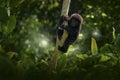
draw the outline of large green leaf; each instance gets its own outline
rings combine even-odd
[[[16,17],[14,16],[10,16],[7,22],[7,26],[4,27],[4,33],[7,34],[11,33],[14,29],[16,24]]]
[[[91,50],[92,54],[97,54],[98,53],[98,49],[96,41],[94,38],[91,38]]]

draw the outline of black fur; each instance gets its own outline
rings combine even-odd
[[[63,52],[67,52],[70,45],[76,41],[79,34],[81,28],[82,18],[79,14],[72,14],[70,18],[69,18],[65,16],[61,16],[61,18],[59,19],[61,19],[59,23],[60,23],[60,27],[63,29],[67,30],[68,34],[68,36],[65,41],[63,46],[62,47],[58,46],[58,49]],[[60,30],[59,28],[58,33],[58,37],[61,41],[61,38],[63,34],[63,30]],[[68,25],[66,25],[63,23],[65,19],[66,21],[67,19]]]

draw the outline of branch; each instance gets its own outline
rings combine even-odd
[[[68,15],[69,8],[71,0],[63,0],[62,11],[61,10],[61,15]]]
[[[56,47],[54,51],[54,55],[53,55],[50,67],[51,67],[51,70],[56,69],[58,57],[59,53],[62,53],[58,50],[58,46],[59,44],[63,44],[63,43],[65,40],[65,38],[63,38],[60,42],[57,35]],[[71,0],[63,0],[62,8],[61,15],[68,15],[69,8]],[[65,33],[67,32],[64,32],[63,36],[64,35],[64,37],[67,36]]]

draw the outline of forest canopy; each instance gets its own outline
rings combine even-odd
[[[62,55],[60,53],[57,68],[54,72],[49,72],[49,63],[54,52],[55,45],[56,41],[56,33],[59,26],[59,20],[61,13],[62,6],[63,0],[0,0],[0,80],[57,80],[79,80],[77,79],[86,80],[119,80],[120,78],[120,21],[120,1],[118,0],[71,0],[70,9],[68,15],[75,13],[80,14],[83,18],[82,30],[80,32],[79,36],[77,40],[69,49],[67,53]]]

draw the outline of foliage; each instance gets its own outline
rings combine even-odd
[[[98,50],[96,40],[93,38],[91,38],[91,53],[94,54],[98,53]]]
[[[59,17],[61,13],[62,4],[62,0],[0,0],[0,80],[79,80],[77,79],[84,80],[119,80],[120,78],[120,21],[120,7],[119,0],[75,0],[71,0],[69,15],[76,12],[82,15],[84,19],[82,27],[82,31],[81,31],[77,41],[72,45],[67,53],[59,55],[58,64],[55,70],[51,71],[50,68],[50,61],[52,56],[54,52],[53,51],[55,46],[56,32],[57,30]]]

